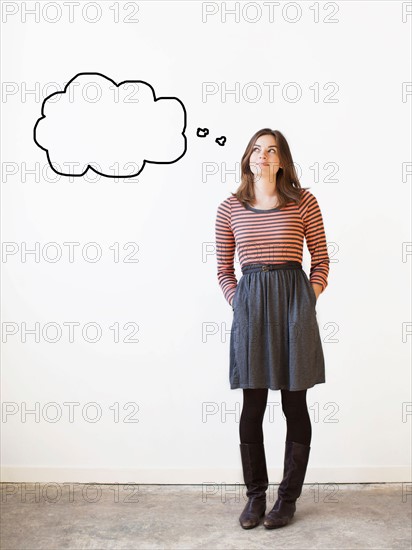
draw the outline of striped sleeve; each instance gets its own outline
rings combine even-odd
[[[235,240],[231,225],[231,209],[229,201],[227,199],[218,206],[216,218],[215,228],[217,267],[217,274],[218,282],[223,292],[225,298],[230,305],[236,290],[237,284],[237,280],[235,274],[234,264],[235,248]]]
[[[322,285],[322,293],[328,285],[328,279],[330,259],[328,255],[325,231],[321,211],[317,199],[312,193],[308,192],[303,202],[303,214],[304,230],[307,246],[311,256],[311,266],[309,279],[311,283],[316,283]]]

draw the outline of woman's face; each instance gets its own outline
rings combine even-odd
[[[276,174],[279,168],[279,160],[278,151],[275,138],[273,135],[269,134],[260,136],[256,141],[253,147],[249,162],[250,169],[254,175],[258,177],[262,176],[265,180],[276,181]]]

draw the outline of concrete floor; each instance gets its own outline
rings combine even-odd
[[[272,549],[410,549],[412,537],[412,487],[410,483],[374,484],[304,485],[301,497],[297,500],[297,511],[290,524],[280,529],[268,530],[261,525],[251,530],[241,529],[238,518],[246,502],[243,485],[110,485],[58,484],[12,483],[3,483],[1,510],[1,550],[116,549]],[[274,504],[278,485],[271,484],[268,491],[268,511]]]

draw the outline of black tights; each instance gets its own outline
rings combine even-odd
[[[287,426],[287,431],[286,440],[293,441],[307,445],[310,445],[311,439],[311,423],[306,401],[306,395],[307,389],[299,391],[295,391],[281,390],[282,404],[283,412],[286,418]],[[239,430],[241,443],[263,443],[263,430],[262,425],[267,403],[268,391],[267,387],[262,389],[243,389],[243,406],[240,421]]]

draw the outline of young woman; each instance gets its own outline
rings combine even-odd
[[[223,201],[218,207],[215,227],[219,284],[228,303],[233,307],[233,317],[230,340],[230,358],[229,379],[231,389],[243,388],[243,405],[239,428],[241,460],[248,501],[239,519],[241,526],[246,529],[256,527],[266,512],[266,493],[268,483],[262,426],[269,390],[281,390],[282,408],[287,424],[283,478],[279,486],[277,502],[264,519],[264,526],[269,529],[285,526],[295,514],[295,503],[301,493],[309,457],[311,437],[311,424],[306,401],[307,389],[325,381],[324,357],[316,315],[316,300],[328,285],[329,260],[321,210],[314,195],[300,185],[287,141],[280,131],[265,128],[252,135],[241,160],[241,183],[237,191]],[[304,237],[311,256],[311,266],[309,279],[302,267]],[[238,283],[234,271],[234,257],[236,247],[243,274]]]

